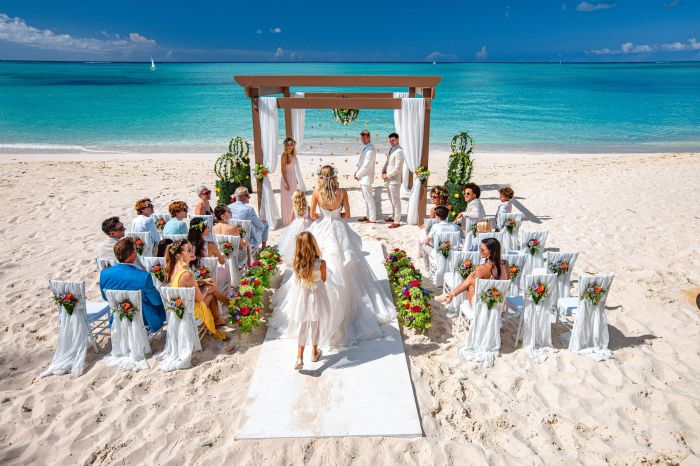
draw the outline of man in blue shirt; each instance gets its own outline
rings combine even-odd
[[[251,246],[261,245],[265,249],[268,238],[269,226],[267,222],[260,219],[254,209],[248,205],[250,198],[249,192],[247,188],[239,186],[234,193],[234,202],[228,205],[234,219],[247,220],[251,220],[251,233],[250,240]]]
[[[119,263],[116,265],[102,270],[100,274],[100,289],[103,299],[107,300],[104,290],[142,290],[142,312],[144,323],[150,332],[156,332],[161,328],[166,319],[165,310],[159,293],[154,285],[149,272],[142,270],[135,266],[137,255],[135,244],[132,238],[126,237],[119,240],[114,247],[114,253]]]

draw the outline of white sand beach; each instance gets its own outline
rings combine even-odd
[[[460,464],[475,463],[700,464],[700,315],[694,301],[700,290],[700,208],[700,156],[694,153],[636,154],[481,154],[477,155],[473,180],[482,186],[482,199],[489,215],[497,209],[499,187],[510,184],[516,193],[515,209],[525,212],[524,229],[549,229],[548,249],[580,251],[573,277],[583,273],[615,273],[615,280],[606,305],[613,359],[601,362],[562,349],[542,364],[534,364],[520,347],[513,349],[514,323],[503,325],[501,355],[490,370],[457,358],[457,349],[466,334],[456,335],[456,323],[437,302],[433,306],[433,327],[424,335],[402,332],[423,431],[422,438],[354,438],[237,440],[234,435],[266,330],[264,325],[245,337],[228,328],[228,343],[207,338],[191,369],[165,374],[154,368],[131,374],[107,367],[99,361],[109,350],[109,339],[101,339],[102,354],[88,351],[86,372],[80,377],[38,377],[51,361],[57,340],[57,318],[48,287],[49,278],[85,280],[89,298],[99,298],[94,248],[101,239],[100,221],[115,214],[130,223],[135,199],[150,197],[160,213],[175,199],[195,203],[195,187],[204,182],[213,187],[213,154],[0,155],[0,196],[6,208],[0,232],[4,252],[0,272],[0,464],[302,464]],[[366,239],[381,240],[386,248],[402,247],[415,257],[417,228],[409,225],[391,231],[384,224],[364,225],[353,220],[352,227]],[[354,220],[365,214],[360,192],[352,177],[355,158],[332,157],[349,192]],[[447,170],[447,152],[432,151],[430,185],[443,183]],[[301,156],[307,187],[312,187],[320,157]],[[390,204],[383,190],[375,189],[385,215]],[[553,342],[560,348],[559,334],[567,330],[563,325],[553,325]],[[164,345],[162,337],[151,344],[156,352]],[[279,170],[271,181],[279,189]],[[273,245],[279,231],[270,234]]]

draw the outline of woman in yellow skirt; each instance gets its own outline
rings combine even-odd
[[[210,292],[215,286],[212,279],[201,280],[197,282],[194,275],[189,268],[189,263],[195,259],[195,253],[190,243],[186,240],[178,240],[168,246],[165,256],[165,273],[171,287],[193,287],[195,291],[195,307],[194,312],[195,318],[201,318],[210,334],[215,338],[226,341],[227,337],[225,333],[216,329],[216,324],[210,308],[219,304],[215,296]]]

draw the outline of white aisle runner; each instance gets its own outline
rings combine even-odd
[[[316,363],[310,362],[310,347],[306,349],[304,369],[300,372],[293,370],[296,353],[296,340],[279,338],[271,328],[267,332],[252,380],[236,435],[237,439],[249,439],[295,437],[369,436],[420,436],[422,432],[398,325],[395,321],[383,327],[385,338],[367,341],[336,353],[326,354]],[[387,274],[383,267],[383,254],[379,241],[363,242],[363,250],[376,276],[388,286]]]

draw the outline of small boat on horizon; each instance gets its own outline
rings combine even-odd
[[[156,69],[156,67],[153,59],[151,56],[151,71],[155,71]]]

